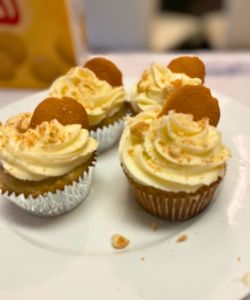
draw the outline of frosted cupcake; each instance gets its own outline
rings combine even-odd
[[[77,102],[72,99],[64,99],[62,100],[50,98],[42,102],[37,108],[33,114],[29,113],[23,113],[10,118],[5,124],[1,125],[0,132],[0,156],[1,160],[0,177],[0,183],[1,193],[7,198],[22,208],[34,214],[45,216],[53,216],[62,214],[72,209],[81,203],[88,194],[90,187],[96,158],[95,153],[97,146],[97,142],[89,136],[84,109]],[[43,120],[42,119],[44,113],[47,119]],[[49,109],[48,113],[45,112]]]
[[[205,75],[205,67],[202,61],[197,57],[189,57],[183,56],[173,60],[172,60],[168,66],[154,63],[150,68],[144,71],[140,80],[132,89],[131,98],[131,105],[132,109],[135,114],[149,109],[161,109],[168,99],[169,95],[179,88],[185,85],[200,85],[203,83]]]
[[[113,63],[103,58],[96,58],[91,60],[83,67],[74,67],[65,75],[57,79],[52,85],[49,92],[50,96],[57,97],[62,97],[66,96],[74,98],[77,101],[86,109],[89,120],[91,135],[96,138],[99,144],[99,151],[102,151],[110,147],[118,141],[123,127],[123,118],[127,112],[126,95],[123,85],[121,72]]]
[[[224,146],[221,139],[221,135],[215,127],[209,124],[209,118],[205,117],[195,121],[196,116],[190,114],[178,113],[171,110],[166,114],[159,114],[159,110],[149,110],[139,114],[133,118],[129,118],[121,139],[119,147],[119,154],[122,167],[131,185],[136,199],[143,208],[152,214],[173,221],[179,221],[188,219],[197,215],[207,207],[213,198],[214,193],[225,175],[226,163],[230,156],[228,149]]]

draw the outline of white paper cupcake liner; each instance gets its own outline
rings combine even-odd
[[[25,197],[24,194],[16,195],[15,193],[9,194],[6,192],[1,194],[6,198],[14,203],[21,208],[35,215],[50,217],[51,216],[57,216],[65,213],[73,209],[79,205],[87,196],[90,190],[94,169],[96,161],[94,161],[79,179],[77,182],[75,181],[70,185],[65,186],[64,190],[58,190],[55,192],[49,192],[46,194],[41,195],[35,198],[31,196]]]
[[[98,147],[98,151],[99,153],[104,151],[112,147],[119,139],[121,135],[123,128],[124,124],[124,120],[123,118],[107,126],[101,127],[103,128],[98,128],[95,130],[91,130],[90,133],[91,137],[92,137],[97,140],[99,145]]]
[[[209,205],[213,198],[213,196],[219,185],[222,180],[221,176],[214,182],[207,186],[202,187],[196,191],[191,193],[183,192],[171,192],[163,191],[156,189],[152,187],[145,186],[136,182],[129,176],[124,169],[124,172],[128,179],[130,183],[134,193],[135,198],[137,201],[146,211],[155,216],[172,221],[183,221],[194,217],[200,213]]]
[[[218,186],[218,184],[212,186],[208,189],[205,189],[199,193],[193,193],[187,194],[182,196],[178,195],[170,197],[167,197],[163,195],[153,195],[155,194],[145,192],[139,189],[134,188],[134,191],[136,199],[142,207],[150,213],[154,215],[168,220],[175,221],[183,221],[192,218],[200,213],[209,205]]]

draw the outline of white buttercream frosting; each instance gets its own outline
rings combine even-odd
[[[99,124],[106,118],[110,117],[119,112],[124,104],[126,98],[126,94],[123,86],[115,87],[111,86],[107,81],[98,79],[94,73],[87,68],[79,67],[80,66],[70,69],[66,75],[62,76],[55,80],[50,89],[49,94],[51,96],[60,98],[66,96],[73,98],[83,105],[87,112],[89,118],[90,126],[94,126]]]
[[[144,71],[141,79],[138,84],[133,87],[131,98],[131,102],[133,109],[137,112],[144,111],[148,109],[157,108],[162,107],[170,94],[177,88],[183,85],[198,85],[202,84],[201,78],[191,78],[185,74],[179,73],[174,73],[168,68],[160,64],[152,64],[150,69]]]
[[[22,126],[29,123],[31,118],[31,114],[25,113],[13,117],[0,127],[0,152],[1,164],[6,171],[14,177],[23,180],[39,181],[51,177],[65,175],[73,169],[89,160],[97,148],[97,142],[89,136],[88,130],[84,129],[78,124],[69,125],[65,126],[61,124],[56,120],[48,122],[44,122],[34,129],[30,128],[23,131]]]
[[[157,117],[159,110],[155,111],[151,110],[139,114],[135,117],[129,119],[121,139],[119,149],[119,154],[121,162],[125,170],[136,181],[142,184],[164,190],[176,192],[182,191],[189,192],[194,192],[202,186],[210,184],[224,175],[226,162],[230,156],[228,149],[222,144],[221,135],[215,127],[209,125],[208,119],[203,119],[197,122],[194,121],[192,116],[171,111],[168,115]]]

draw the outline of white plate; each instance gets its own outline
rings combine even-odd
[[[232,158],[228,166],[226,177],[214,203],[203,213],[193,220],[177,224],[162,221],[152,217],[138,207],[132,198],[128,185],[119,165],[116,147],[100,156],[97,165],[92,190],[85,202],[72,212],[56,218],[47,219],[31,216],[3,198],[0,203],[0,245],[1,249],[0,264],[0,299],[68,299],[99,299],[119,300],[150,299],[239,299],[248,292],[248,288],[239,279],[250,270],[250,151],[250,127],[249,122],[250,108],[217,93],[221,105],[222,117],[220,123],[224,141],[232,149]],[[31,111],[43,98],[46,94],[40,93],[3,108],[0,112],[1,121],[21,111]],[[131,240],[129,246],[123,251],[114,250],[111,245],[111,236],[116,233],[122,234]],[[188,241],[181,243],[175,243],[179,236],[184,233],[188,235]],[[152,222],[157,222],[158,230],[153,231]]]

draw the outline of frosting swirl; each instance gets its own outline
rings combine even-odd
[[[90,126],[94,126],[100,123],[104,119],[113,115],[120,111],[125,102],[126,95],[123,86],[113,87],[106,81],[98,79],[94,73],[89,69],[77,66],[69,70],[69,71],[66,75],[59,77],[52,85],[50,89],[49,94],[51,96],[60,98],[64,96],[72,97],[73,98],[83,105],[87,112],[89,118]]]
[[[5,170],[14,177],[23,180],[39,181],[51,177],[64,175],[90,159],[93,153],[97,148],[97,142],[89,136],[88,130],[84,129],[78,124],[69,125],[65,126],[61,124],[56,120],[49,122],[45,122],[33,129],[30,128],[25,131],[25,124],[28,128],[31,117],[31,113],[25,113],[10,118],[0,129],[0,156],[2,165]]]
[[[221,141],[221,136],[215,127],[209,125],[208,119],[203,119],[197,122],[193,121],[193,117],[190,115],[183,114],[172,111],[167,115],[157,118],[156,111],[147,111],[139,114],[134,118],[129,119],[121,139],[119,150],[120,159],[125,169],[134,180],[142,184],[169,191],[177,192],[181,191],[190,192],[194,192],[203,185],[208,185],[224,175],[226,161],[230,158],[230,153],[223,145]]]
[[[134,111],[139,112],[158,107],[162,107],[167,99],[168,95],[174,91],[177,88],[183,85],[198,85],[202,84],[201,78],[191,78],[185,74],[179,73],[173,73],[170,69],[165,66],[158,64],[152,64],[150,69],[144,71],[141,79],[136,86],[132,89],[131,102]]]

